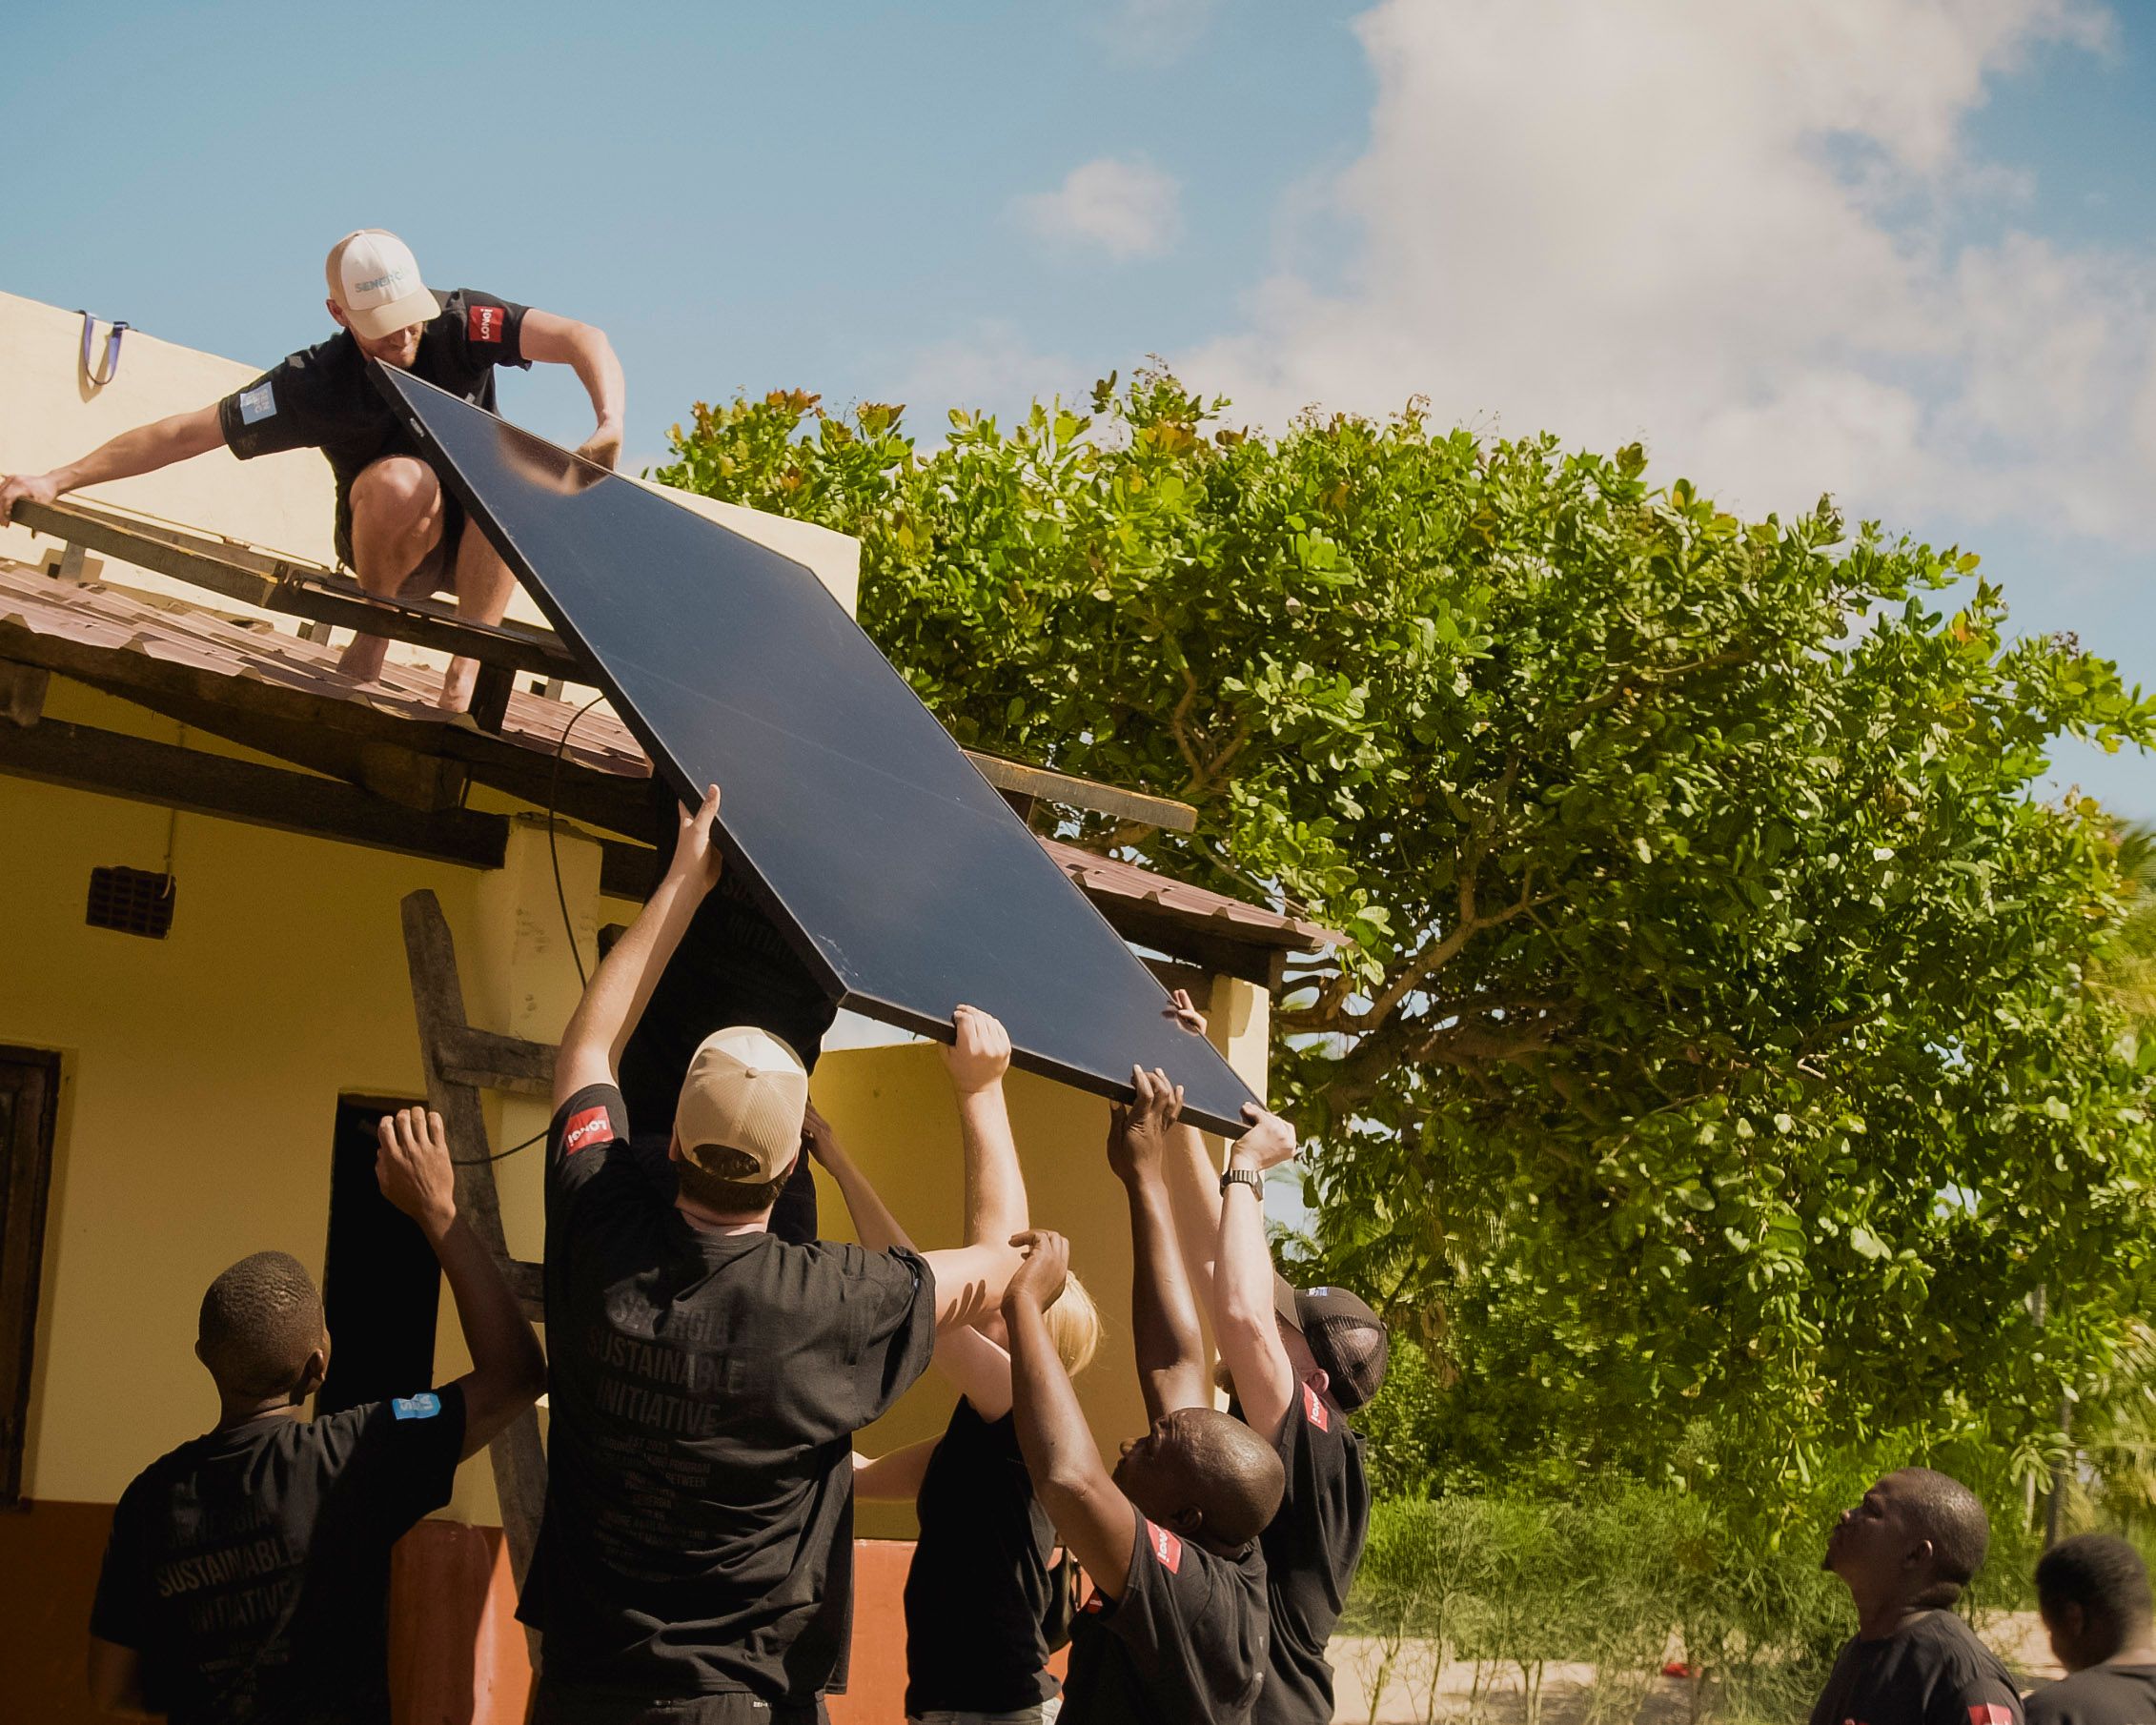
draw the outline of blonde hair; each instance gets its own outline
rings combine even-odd
[[[1074,1377],[1089,1363],[1101,1339],[1102,1326],[1096,1304],[1076,1274],[1067,1273],[1064,1288],[1055,1300],[1045,1309],[1043,1315],[1051,1339],[1067,1373]]]

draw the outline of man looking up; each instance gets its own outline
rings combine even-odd
[[[621,369],[602,331],[468,288],[437,295],[424,285],[411,249],[384,229],[363,229],[340,238],[326,258],[328,309],[339,334],[296,354],[219,402],[128,431],[66,467],[0,480],[0,526],[19,500],[49,502],[72,490],[151,472],[224,445],[241,459],[307,446],[323,451],[336,486],[336,548],[366,592],[385,599],[454,589],[460,615],[487,624],[500,621],[515,580],[482,533],[465,530],[464,515],[366,373],[369,358],[397,367],[491,411],[496,407],[495,368],[557,362],[573,368],[589,395],[598,424],[578,453],[609,468],[620,457],[625,392]],[[360,635],[347,647],[339,668],[363,681],[379,677],[388,642]],[[470,702],[478,663],[459,657],[449,667],[439,698],[443,709],[461,712]]]
[[[1017,1435],[1039,1500],[1098,1590],[1075,1625],[1061,1725],[1221,1725],[1247,1720],[1267,1669],[1264,1562],[1256,1539],[1278,1507],[1283,1486],[1280,1459],[1246,1425],[1210,1407],[1196,1308],[1173,1244],[1161,1164],[1182,1100],[1163,1072],[1133,1071],[1136,1105],[1112,1116],[1109,1162],[1126,1187],[1132,1222],[1132,1335],[1150,1430],[1124,1449],[1112,1476],[1103,1467],[1045,1316],[1068,1274],[1068,1244],[1055,1233],[1028,1234],[1029,1255],[1005,1296]]]
[[[305,1421],[302,1406],[325,1379],[330,1348],[319,1296],[302,1266],[282,1252],[258,1252],[220,1273],[203,1296],[195,1352],[215,1382],[220,1410],[216,1428],[157,1460],[129,1486],[116,1509],[91,1619],[89,1679],[92,1699],[105,1711],[166,1715],[174,1725],[229,1725],[303,1719],[322,1725],[387,1725],[391,1715],[387,1643],[390,1547],[415,1523],[448,1500],[458,1461],[475,1452],[537,1398],[546,1367],[531,1327],[487,1248],[456,1211],[453,1172],[440,1117],[410,1108],[381,1120],[376,1176],[386,1198],[421,1227],[446,1276],[474,1368],[454,1383]]]
[[[851,1622],[851,1434],[885,1410],[928,1365],[939,1325],[966,1324],[992,1309],[1021,1256],[1005,1243],[929,1252],[783,1241],[769,1233],[770,1209],[803,1150],[807,1081],[798,1055],[767,1031],[735,1025],[708,1037],[691,1061],[663,1152],[638,1146],[615,1082],[620,1054],[663,967],[722,867],[713,831],[721,793],[713,786],[694,815],[681,815],[673,862],[640,916],[602,962],[566,1029],[557,1060],[548,1166],[544,1296],[552,1348],[550,1465],[546,1511],[519,1613],[545,1635],[534,1720],[542,1725],[695,1719],[698,1725],[820,1720],[822,1692],[841,1690]]]
[[[1268,1674],[1252,1717],[1262,1725],[1310,1725],[1333,1718],[1332,1673],[1325,1654],[1361,1560],[1373,1497],[1365,1476],[1361,1441],[1346,1416],[1368,1402],[1382,1382],[1387,1359],[1387,1335],[1374,1311],[1350,1291],[1331,1287],[1296,1291],[1276,1273],[1265,1230],[1264,1177],[1297,1152],[1293,1128],[1277,1115],[1245,1105],[1251,1129],[1231,1147],[1227,1173],[1219,1176],[1197,1131],[1179,1126],[1169,1148],[1168,1170],[1180,1241],[1193,1282],[1205,1292],[1236,1413],[1275,1447],[1286,1471],[1284,1500],[1263,1535],[1271,1625]],[[1207,1026],[1186,992],[1178,990],[1171,1014],[1197,1035]]]
[[[1811,1713],[1811,1725],[2023,1725],[2022,1702],[2003,1664],[1951,1609],[1982,1564],[1988,1541],[1988,1522],[1980,1500],[1961,1482],[1930,1470],[1913,1467],[1886,1475],[1871,1487],[1854,1508],[1843,1512],[1830,1534],[1822,1565],[1845,1582],[1859,1615],[1858,1633],[1841,1648],[1822,1694]]]
[[[2064,1680],[2038,1688],[2026,1700],[2027,1725],[2145,1725],[2156,1716],[2156,1634],[2152,1634],[2151,1588],[2146,1566],[2133,1546],[2113,1534],[2087,1534],[2064,1540],[2042,1556],[2035,1573],[2038,1605],[2055,1656],[2069,1674]]]

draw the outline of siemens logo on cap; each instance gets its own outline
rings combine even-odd
[[[357,294],[373,293],[405,279],[410,273],[400,268],[357,284],[352,290]]]

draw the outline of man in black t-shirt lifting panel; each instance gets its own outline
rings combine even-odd
[[[2146,1725],[2156,1718],[2156,1630],[2152,1630],[2151,1590],[2146,1569],[2135,1547],[2113,1534],[2089,1534],[2064,1540],[2044,1554],[2035,1572],[2037,1601],[2055,1656],[2069,1674],[2064,1680],[2038,1688],[2026,1699],[2027,1725]]]
[[[889,1408],[928,1365],[937,1331],[991,1311],[1021,1257],[1008,1243],[925,1252],[780,1239],[771,1232],[772,1208],[802,1152],[808,1081],[800,1056],[767,1030],[734,1025],[707,1036],[689,1061],[666,1137],[637,1138],[618,1083],[620,1055],[668,961],[722,871],[713,830],[721,797],[713,787],[695,815],[681,816],[673,862],[638,918],[594,973],[557,1053],[546,1175],[544,1294],[550,1352],[549,1469],[544,1514],[519,1613],[544,1637],[535,1725],[801,1725],[823,1717],[822,1695],[844,1689],[851,1613],[851,1435]]]
[[[596,328],[466,288],[438,295],[424,285],[411,249],[387,231],[367,228],[343,236],[326,258],[328,309],[339,334],[290,356],[224,400],[124,433],[73,463],[41,475],[0,479],[0,526],[17,500],[47,502],[78,488],[148,473],[224,445],[241,459],[307,446],[323,451],[336,483],[336,550],[366,591],[383,598],[455,590],[460,615],[487,624],[502,619],[515,580],[483,534],[466,531],[461,509],[443,487],[417,443],[367,376],[367,359],[397,366],[492,412],[497,366],[557,363],[572,366],[589,394],[598,424],[578,453],[609,468],[620,457],[625,393],[621,369],[604,334]],[[379,677],[388,643],[361,635],[347,647],[339,668],[363,681]],[[478,663],[461,657],[451,663],[438,701],[446,711],[462,711],[470,702]]]
[[[1952,1609],[1982,1564],[1988,1542],[1988,1522],[1981,1502],[1963,1483],[1928,1469],[1909,1468],[1882,1477],[1841,1517],[1829,1536],[1823,1565],[1846,1584],[1859,1615],[1859,1634],[1844,1644],[1810,1717],[1811,1725],[2024,1725],[2020,1696],[2002,1662]]]

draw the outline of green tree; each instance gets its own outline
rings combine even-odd
[[[1389,420],[1308,416],[1275,438],[1236,431],[1168,374],[1096,388],[1089,416],[1043,405],[1013,425],[957,411],[941,444],[917,448],[894,406],[830,415],[800,392],[696,410],[661,479],[839,527],[863,540],[862,622],[962,741],[1191,801],[1200,825],[1190,838],[1073,816],[1079,841],[1312,912],[1351,941],[1296,973],[1275,1021],[1278,1087],[1312,1144],[1309,1180],[1326,1268],[1385,1302],[1446,1380],[1432,1453],[1479,1478],[1617,1470],[1792,1504],[1838,1445],[1982,1453],[2025,1473],[2043,1467],[2063,1391],[2103,1380],[2127,1338],[2149,1260],[2149,1049],[2086,975],[2120,910],[2114,841],[2097,805],[2034,794],[2056,739],[2146,745],[2156,709],[2070,639],[2008,638],[2003,599],[1967,556],[1846,525],[1826,500],[1797,518],[1740,521],[1681,481],[1653,484],[1637,445],[1609,457],[1434,427],[1418,405]],[[2028,1296],[2052,1290],[2041,1331]]]

